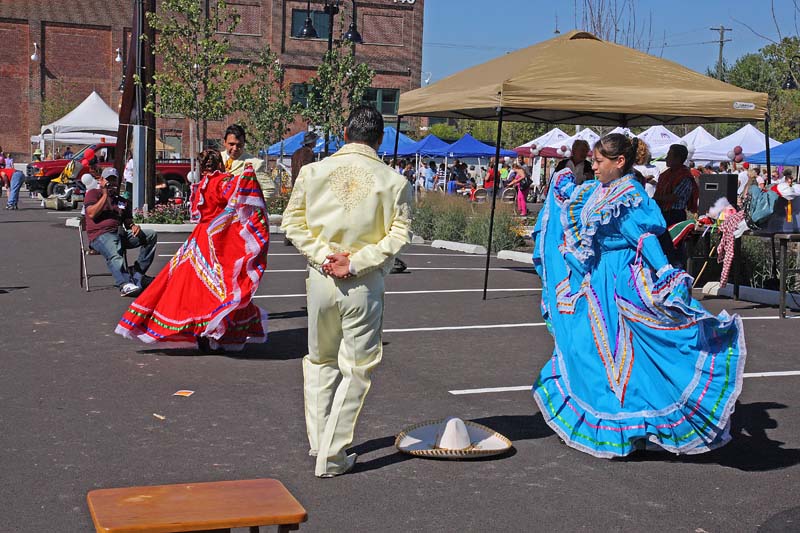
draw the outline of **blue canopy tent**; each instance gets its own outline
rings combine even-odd
[[[399,139],[397,139],[398,133],[394,127],[390,126],[385,126],[383,140],[377,151],[378,155],[382,157],[393,155],[395,150],[395,141],[397,140],[398,148],[398,152],[401,153],[416,143],[412,139],[401,132],[399,134]]]
[[[800,139],[796,139],[791,141],[770,149],[770,159],[772,164],[787,166],[800,166]],[[767,151],[765,150],[745,158],[745,161],[756,164],[767,164]]]
[[[465,134],[462,138],[445,148],[442,152],[430,155],[437,155],[441,157],[455,158],[478,157],[494,157],[496,153],[496,147],[490,146],[477,140],[469,134]],[[516,158],[517,154],[512,150],[500,149],[500,157],[511,157]]]
[[[283,144],[283,155],[291,155],[302,146],[303,138],[306,133],[305,131],[301,131],[296,134],[291,136],[290,137],[272,145],[268,149],[268,155],[273,157],[281,155],[281,144]]]
[[[448,144],[433,134],[430,134],[409,146],[405,147],[405,149],[398,147],[398,156],[407,156],[412,155],[431,156],[440,153],[448,147]]]

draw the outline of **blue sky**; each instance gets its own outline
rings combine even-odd
[[[423,80],[429,73],[432,82],[469,67],[486,61],[510,51],[529,46],[553,37],[557,14],[559,30],[563,33],[575,28],[572,0],[426,0],[423,48]],[[724,57],[730,64],[745,53],[754,52],[768,43],[745,26],[749,25],[756,31],[777,40],[777,33],[768,0],[635,0],[640,20],[652,19],[652,37],[657,44],[648,53],[677,62],[702,73],[717,62],[719,33],[708,28],[723,26],[734,29],[725,36],[733,41],[725,43]],[[794,0],[775,0],[776,15],[784,34],[797,35]],[[666,46],[661,50],[662,42],[666,31]]]

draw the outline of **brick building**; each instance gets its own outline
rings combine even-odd
[[[114,110],[120,101],[119,87],[124,62],[117,62],[117,48],[122,59],[126,56],[132,20],[133,0],[0,0],[0,96],[0,147],[26,161],[31,151],[30,136],[39,134],[43,116],[74,107],[95,89]],[[380,108],[388,120],[395,120],[400,93],[420,86],[424,0],[357,0],[358,28],[365,42],[356,48],[357,59],[369,64],[377,73],[368,97]],[[297,38],[307,16],[306,0],[228,0],[241,16],[241,22],[232,38],[232,58],[247,60],[266,44],[279,53],[294,97],[303,98],[303,82],[312,77],[327,47],[328,18],[323,12],[324,0],[311,0],[312,19],[320,38],[313,40]],[[188,123],[183,120],[159,120],[157,126],[160,138],[184,155],[188,150]],[[340,4],[347,23],[351,20],[353,2],[342,0]],[[208,137],[220,136],[223,124],[210,123]],[[299,120],[293,125],[293,133],[306,126]],[[38,60],[31,58],[36,48]]]

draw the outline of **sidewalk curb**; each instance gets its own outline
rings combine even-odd
[[[412,234],[411,243],[412,244],[425,244],[425,239],[418,235]]]
[[[757,288],[746,286],[739,286],[739,299],[744,301],[775,306],[779,306],[779,291]],[[705,284],[702,291],[704,295],[733,298],[733,286],[730,282],[725,288],[720,288],[718,282],[710,282]],[[786,298],[786,308],[791,309],[800,310],[800,307],[793,301],[792,294],[796,300],[800,301],[800,294],[787,291]]]
[[[509,260],[527,264],[533,264],[532,255],[531,253],[514,251],[512,250],[503,250],[497,253],[497,259]]]
[[[442,240],[435,240],[429,245],[433,248],[436,248],[464,252],[470,254],[486,254],[487,252],[485,247],[478,245]]]
[[[191,233],[194,229],[196,225],[191,223],[181,224],[148,224],[145,223],[139,224],[140,228],[153,230],[159,233]],[[74,217],[65,220],[65,227],[79,227],[79,217]],[[270,225],[270,234],[282,234],[284,233],[278,225]]]

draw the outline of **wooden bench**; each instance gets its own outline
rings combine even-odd
[[[296,530],[302,522],[307,521],[307,512],[279,480],[272,479],[244,480],[92,490],[87,495],[88,506],[97,532],[116,533],[135,533],[223,532],[235,527],[249,527],[251,533],[258,533],[260,526],[277,526],[280,533]]]

